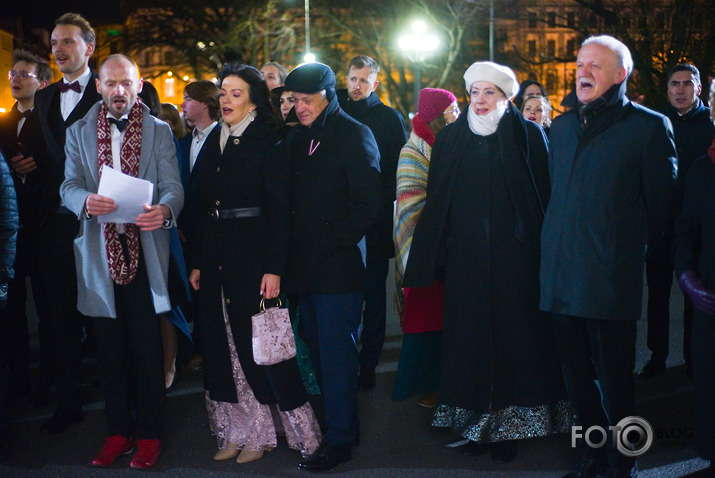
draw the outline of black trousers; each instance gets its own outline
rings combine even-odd
[[[554,314],[554,330],[565,383],[571,404],[577,416],[577,424],[583,426],[583,431],[594,425],[606,428],[610,425],[615,425],[622,419],[635,414],[635,392],[633,370],[635,365],[636,321],[599,320],[558,314]],[[609,434],[607,445],[601,448],[591,448],[582,439],[581,446],[582,457],[597,459],[607,458],[612,466],[631,467],[636,459],[619,454]],[[594,381],[598,379],[598,387]]]
[[[654,261],[646,261],[646,276],[648,287],[647,321],[648,325],[647,345],[652,354],[650,360],[665,361],[669,352],[670,295],[673,281],[673,264],[666,261]],[[693,306],[688,297],[684,295],[684,308],[683,312],[684,328],[684,334],[683,353],[686,364],[691,365],[691,343],[693,324]]]
[[[155,312],[144,260],[140,253],[138,271],[134,280],[128,284],[114,286],[117,319],[100,317],[93,319],[94,332],[96,337],[101,386],[104,394],[109,435],[132,436],[132,407],[137,406],[136,439],[159,439],[161,434],[165,396],[162,344],[159,318]]]
[[[33,293],[39,319],[39,330],[41,347],[47,348],[49,343],[51,357],[56,369],[55,383],[57,388],[60,409],[79,409],[83,403],[80,392],[81,384],[81,348],[83,316],[77,311],[77,281],[74,256],[73,241],[78,232],[79,223],[74,215],[54,213],[48,216],[40,228],[38,241],[37,260],[37,272],[32,278]],[[41,365],[46,358],[47,350],[41,350]],[[41,368],[41,374],[46,372]]]

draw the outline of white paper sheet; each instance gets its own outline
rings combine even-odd
[[[134,223],[137,216],[145,212],[144,205],[151,205],[153,194],[153,184],[149,181],[129,176],[104,164],[97,194],[113,199],[117,207],[113,212],[96,217],[100,223],[108,222],[119,223]]]

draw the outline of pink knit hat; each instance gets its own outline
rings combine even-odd
[[[430,122],[442,114],[443,114],[447,107],[457,100],[456,99],[455,95],[448,91],[442,89],[424,88],[419,92],[418,112],[419,116],[427,123]]]

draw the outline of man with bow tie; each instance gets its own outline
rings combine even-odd
[[[74,13],[67,13],[57,19],[51,37],[52,54],[64,78],[35,93],[35,105],[45,142],[48,159],[47,171],[44,175],[40,197],[40,232],[41,242],[35,252],[39,261],[37,288],[33,292],[39,301],[37,309],[41,328],[49,331],[54,343],[53,357],[56,368],[55,384],[57,388],[58,406],[52,418],[40,428],[42,433],[49,434],[60,433],[72,424],[82,421],[81,362],[82,317],[77,310],[77,281],[74,262],[73,241],[79,229],[77,218],[60,199],[59,188],[64,178],[65,152],[65,133],[72,124],[83,117],[100,98],[94,83],[97,77],[89,68],[88,62],[95,49],[95,32],[84,18]]]
[[[101,385],[106,405],[106,418],[109,432],[104,447],[91,463],[95,466],[109,466],[119,457],[132,451],[136,435],[137,451],[130,463],[131,468],[145,469],[154,466],[161,452],[160,438],[165,397],[162,346],[158,314],[171,310],[168,288],[170,230],[183,205],[183,194],[171,129],[167,124],[151,116],[149,109],[136,100],[142,85],[135,62],[123,55],[114,54],[101,61],[96,87],[104,98],[67,131],[65,178],[59,192],[65,204],[79,220],[80,232],[74,244],[78,279],[78,307],[83,314],[91,317],[96,340]],[[153,201],[130,223],[100,222],[101,217],[117,209],[112,198],[96,194],[106,168],[112,168],[130,176],[150,181],[153,186]],[[129,401],[135,388],[137,393],[136,417],[134,421]]]
[[[38,220],[39,192],[42,177],[47,165],[45,147],[37,116],[34,112],[34,96],[36,91],[48,85],[51,78],[51,71],[48,62],[25,50],[15,50],[12,56],[13,67],[8,74],[12,96],[16,101],[9,113],[0,117],[0,148],[11,170],[18,201],[21,228],[18,234],[15,268],[15,277],[8,285],[8,306],[0,311],[0,326],[4,332],[0,336],[0,343],[9,367],[11,393],[17,398],[26,398],[30,390],[29,379],[29,340],[27,316],[25,312],[27,293],[25,283],[27,275],[35,276],[34,245],[38,239]],[[40,361],[40,389],[45,389],[47,384],[51,382],[51,357],[44,352]],[[48,336],[40,334],[40,344],[49,344]],[[45,345],[45,352],[50,350],[49,345]],[[34,394],[31,401],[37,398]]]

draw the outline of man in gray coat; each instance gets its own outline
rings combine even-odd
[[[80,232],[74,243],[78,283],[78,309],[93,320],[109,433],[103,448],[91,463],[96,466],[107,466],[133,449],[132,428],[136,429],[138,451],[129,465],[134,468],[151,468],[161,453],[160,437],[165,396],[159,314],[171,310],[168,291],[169,231],[183,204],[183,194],[170,127],[150,115],[148,108],[136,101],[142,85],[135,62],[123,55],[110,55],[100,65],[96,86],[104,100],[93,106],[85,117],[67,131],[65,177],[60,192],[64,203],[80,219]],[[144,205],[145,212],[137,216],[132,224],[99,223],[100,217],[117,209],[114,199],[97,194],[103,169],[112,168],[128,175],[150,181],[153,185],[152,205]],[[130,370],[136,371],[137,419],[134,425],[129,404],[134,384],[130,385]]]
[[[635,414],[633,370],[635,365],[636,324],[641,314],[642,286],[646,245],[655,243],[671,223],[675,199],[676,155],[670,121],[661,115],[631,102],[626,96],[626,80],[633,68],[633,60],[627,47],[612,36],[587,38],[580,49],[577,59],[576,90],[564,102],[571,110],[555,119],[550,132],[552,191],[542,230],[541,309],[553,313],[555,331],[566,387],[582,432],[593,426],[599,426],[608,431],[608,426],[629,425],[623,420]],[[645,451],[620,435],[616,441],[609,431],[607,447],[595,446],[601,435],[581,441],[582,458],[568,478],[592,477],[602,473],[609,477],[630,477],[638,475],[634,457]]]

